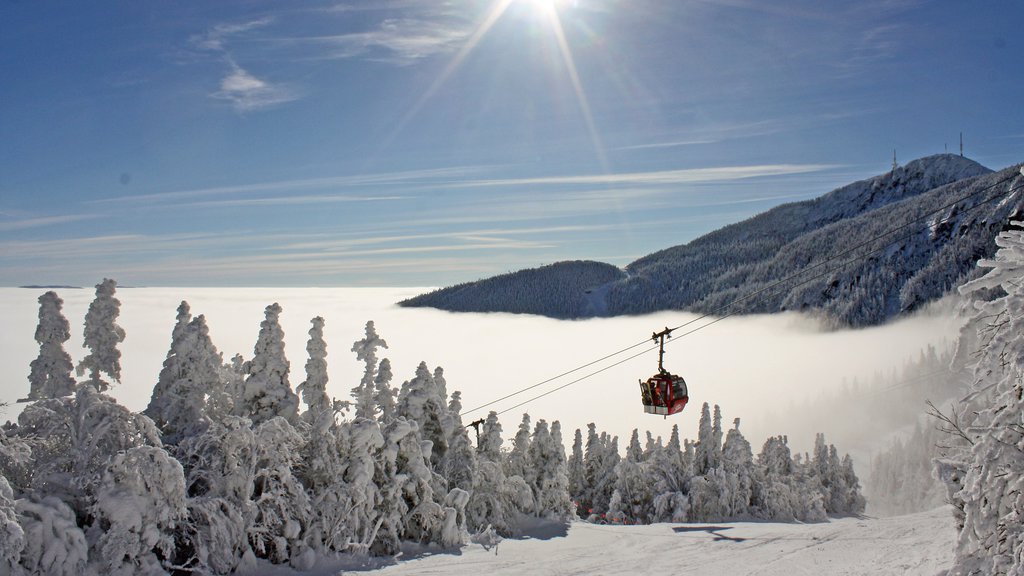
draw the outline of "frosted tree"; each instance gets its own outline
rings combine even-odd
[[[374,401],[378,411],[379,417],[379,421],[383,424],[387,424],[395,417],[397,392],[390,384],[393,377],[390,360],[385,358],[380,361],[374,381]]]
[[[54,291],[48,291],[39,297],[39,321],[35,333],[35,340],[41,345],[38,357],[30,363],[30,391],[27,400],[36,400],[44,398],[54,398],[73,394],[75,383],[72,373],[74,369],[70,356],[64,349],[63,343],[70,339],[70,324],[61,312],[63,301]]]
[[[629,445],[627,446],[626,459],[635,463],[640,463],[643,459],[643,450],[640,444],[638,429],[634,428],[631,437]]]
[[[5,477],[0,473],[0,574],[11,574],[19,562],[22,550],[25,546],[25,533],[18,521],[13,490]]]
[[[578,513],[579,499],[586,489],[583,450],[582,434],[580,429],[576,429],[570,456],[567,463],[567,472],[569,483],[569,489]]]
[[[556,442],[550,433],[547,422],[540,419],[536,425],[528,448],[527,457],[528,464],[525,479],[533,491],[537,515],[562,520],[569,518],[574,511],[568,489],[568,480],[565,463],[564,447],[560,442]]]
[[[159,573],[173,568],[176,551],[175,534],[187,515],[184,475],[181,465],[161,448],[141,446],[114,456],[108,465],[93,508],[94,525],[101,531],[96,546],[105,574],[120,574]]]
[[[16,501],[15,508],[25,535],[25,545],[21,552],[21,568],[28,574],[44,574],[58,576],[80,576],[84,572],[88,559],[88,546],[85,534],[78,526],[75,513],[68,505],[55,496],[47,496],[40,498],[23,498]]]
[[[618,465],[615,469],[615,480],[613,493],[609,501],[606,516],[611,522],[634,523],[648,523],[652,521],[651,514],[654,510],[651,505],[654,499],[654,486],[648,473],[649,465],[627,455]]]
[[[698,439],[696,449],[695,474],[700,475],[707,473],[707,471],[717,466],[715,443],[714,440],[715,435],[712,423],[709,404],[705,402],[702,407],[701,415],[699,423]]]
[[[433,375],[424,361],[417,366],[415,377],[411,380],[404,382],[400,391],[396,411],[397,416],[417,423],[419,435],[431,444],[428,454],[432,467],[438,470],[448,448],[448,441],[444,431],[447,407],[439,395]]]
[[[172,330],[171,339],[171,345],[167,353],[164,364],[165,370],[169,360],[176,356],[177,352],[176,348],[183,339],[185,330],[192,319],[189,303],[182,301],[177,309],[176,322]],[[170,384],[170,380],[162,380],[158,378],[158,381],[154,388],[150,398],[161,398],[165,395]],[[153,404],[152,399],[150,404],[144,412],[153,419],[158,425],[162,425],[162,422],[152,410]]]
[[[189,521],[184,531],[184,540],[193,557],[181,563],[196,566],[198,572],[229,573],[242,565],[252,566],[255,562],[255,556],[249,543],[248,528],[254,521],[257,511],[252,499],[256,472],[257,440],[249,419],[230,416],[216,422],[201,434],[185,438],[175,449],[184,467]]]
[[[506,474],[508,476],[518,476],[526,480],[529,464],[529,458],[528,453],[530,445],[531,435],[531,424],[529,414],[524,413],[518,429],[513,441],[512,448],[508,455]]]
[[[26,407],[19,417],[18,434],[30,439],[35,466],[31,487],[33,491],[58,497],[72,506],[76,513],[86,516],[96,490],[100,486],[108,458],[137,446],[161,446],[160,433],[154,423],[146,416],[132,413],[110,397],[98,392],[89,384],[77,388],[75,396],[56,399],[40,400]]]
[[[495,411],[490,411],[483,425],[483,430],[477,448],[479,456],[490,461],[500,463],[502,454],[501,447],[503,443],[502,435],[502,428]]]
[[[397,499],[394,464],[383,457],[378,458],[386,442],[377,422],[362,419],[342,425],[340,438],[347,465],[342,478],[344,488],[339,491],[339,515],[335,523],[325,523],[324,540],[328,547],[335,550],[367,554],[376,541],[386,513],[395,509],[382,503],[394,503]],[[329,520],[331,515],[320,513]],[[382,491],[388,492],[386,497]]]
[[[326,357],[327,355],[326,344],[323,337],[323,330],[325,322],[322,317],[316,317],[311,320],[312,326],[309,331],[309,339],[306,346],[308,357],[305,367],[306,379],[295,389],[307,407],[304,417],[308,423],[313,424],[330,414],[333,421],[333,404],[326,392],[328,378]]]
[[[116,291],[116,280],[104,279],[96,288],[95,298],[90,305],[85,318],[83,346],[91,352],[77,365],[77,372],[79,376],[89,372],[89,382],[102,392],[108,389],[110,385],[100,377],[100,373],[108,375],[114,382],[120,382],[120,352],[117,347],[125,339],[125,332],[116,322],[120,312],[120,301],[114,296]]]
[[[305,532],[310,525],[312,511],[307,493],[293,471],[297,466],[303,439],[284,417],[275,417],[255,427],[256,462],[252,496],[256,511],[255,518],[248,528],[249,540],[256,555],[278,564],[288,562],[301,569],[310,562],[310,552],[304,540]]]
[[[442,461],[442,474],[446,480],[449,488],[459,488],[471,493],[475,483],[477,465],[475,453],[469,437],[468,430],[462,425],[459,415],[462,409],[460,392],[456,391],[451,394],[449,405],[449,413],[455,425],[452,430],[448,440],[448,449]]]
[[[207,414],[208,398],[215,404],[226,394],[223,373],[222,357],[211,341],[204,315],[199,315],[180,329],[175,328],[171,348],[165,360],[150,402],[144,413],[161,427],[166,442],[175,444],[184,436],[199,433],[207,427],[211,420]]]
[[[744,437],[740,431],[740,418],[735,418],[734,427],[728,431],[723,447],[722,460],[727,483],[725,509],[725,515],[730,518],[746,516],[749,512],[755,480],[752,449],[750,444]]]
[[[244,365],[248,375],[245,380],[242,396],[236,404],[236,413],[251,418],[254,425],[258,425],[280,415],[290,422],[297,418],[298,397],[291,389],[288,379],[289,365],[284,352],[284,334],[279,321],[282,308],[275,303],[266,307],[265,315],[254,350],[254,357]]]
[[[364,374],[358,386],[352,389],[352,393],[356,407],[356,418],[375,418],[374,405],[375,377],[377,366],[376,349],[381,348],[387,348],[386,342],[377,335],[373,321],[367,321],[365,328],[365,334],[364,338],[355,342],[351,350],[356,353],[357,359],[365,362]]]
[[[512,483],[506,479],[502,462],[491,457],[495,454],[489,452],[478,452],[476,482],[466,509],[468,527],[471,531],[478,532],[493,529],[502,534],[511,534],[514,530],[519,509],[524,508],[523,500],[532,505],[532,494],[521,494],[518,489],[526,485],[519,476]]]
[[[1021,414],[1024,410],[1024,248],[1024,233],[1019,229],[1002,231],[996,239],[998,250],[994,259],[979,261],[979,267],[988,269],[984,275],[960,288],[961,293],[973,300],[973,315],[963,331],[975,331],[977,338],[962,338],[977,343],[976,363],[973,368],[976,382],[961,411],[964,422],[955,414],[945,419],[944,426],[971,446],[959,454],[940,461],[940,474],[947,484],[957,515],[959,533],[951,575],[974,574],[1018,574],[1024,571],[1024,453],[1024,436],[1021,431]]]

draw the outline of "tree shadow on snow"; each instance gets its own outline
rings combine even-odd
[[[743,542],[747,540],[746,538],[740,538],[730,537],[720,533],[722,531],[732,529],[732,526],[681,526],[672,528],[675,533],[701,532],[705,532],[713,536],[714,541],[720,541]]]
[[[516,534],[508,538],[515,540],[528,539],[548,540],[567,536],[569,529],[569,523],[565,521],[557,521],[543,518],[521,517],[517,523],[517,527]]]

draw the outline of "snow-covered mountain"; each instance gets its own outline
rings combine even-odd
[[[611,266],[598,263],[566,263],[523,271],[443,289],[402,302],[406,306],[427,306],[456,311],[497,311],[533,313],[562,318],[643,313],[669,309],[722,314],[730,312],[765,313],[795,309],[820,312],[840,324],[855,326],[876,324],[942,296],[968,279],[977,260],[995,253],[994,237],[1024,206],[1020,195],[993,200],[994,195],[1007,194],[1017,167],[995,173],[972,160],[945,153],[916,160],[883,175],[852,183],[812,200],[782,205],[684,244],[662,250],[634,261],[617,275]]]

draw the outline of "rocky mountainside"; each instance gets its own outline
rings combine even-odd
[[[857,326],[874,325],[944,295],[973,275],[977,259],[995,254],[994,235],[1013,217],[1024,213],[1024,191],[1005,196],[1010,187],[1023,185],[1016,166],[996,173],[964,157],[945,154],[919,159],[886,174],[849,184],[812,200],[782,205],[689,242],[642,257],[627,266],[624,273],[607,264],[574,262],[527,270],[440,290],[401,303],[406,306],[430,306],[448,310],[526,312],[561,318],[644,313],[668,309],[721,314],[730,312],[765,313],[796,309],[820,313],[840,325]]]

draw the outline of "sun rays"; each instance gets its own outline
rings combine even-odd
[[[579,112],[583,118],[592,146],[603,171],[608,173],[608,164],[605,150],[598,132],[583,83],[576,65],[574,56],[565,32],[561,12],[570,7],[571,0],[494,0],[484,16],[464,44],[411,107],[406,112],[385,142],[391,142],[452,77],[475,51],[482,41],[513,5],[528,5],[533,12],[534,17],[542,22],[544,28],[548,30],[555,42],[569,82],[574,92]]]

